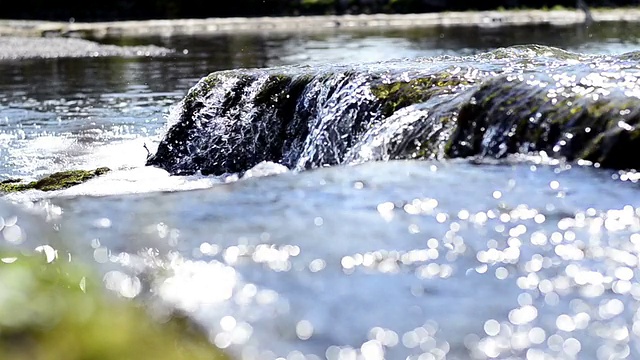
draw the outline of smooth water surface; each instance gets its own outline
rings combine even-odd
[[[590,28],[491,28],[313,33],[134,39],[110,39],[111,43],[151,43],[175,49],[175,54],[157,58],[36,59],[0,62],[0,178],[33,178],[62,169],[108,166],[115,170],[103,177],[56,194],[30,193],[9,196],[37,214],[35,218],[20,215],[17,221],[2,221],[4,242],[32,247],[45,243],[95,265],[104,275],[105,285],[125,297],[139,297],[155,309],[158,300],[190,315],[209,335],[213,343],[240,358],[419,359],[462,358],[616,358],[640,356],[638,259],[640,254],[640,207],[636,172],[614,172],[535,157],[515,157],[495,163],[462,160],[443,162],[396,161],[332,167],[297,173],[265,162],[238,179],[238,175],[178,177],[142,165],[162,136],[170,109],[199,78],[215,70],[295,64],[326,64],[379,61],[391,58],[473,54],[502,46],[533,43],[555,46],[571,51],[606,54],[637,50],[638,26],[627,24],[609,24]]]

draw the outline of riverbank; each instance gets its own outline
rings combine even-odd
[[[34,36],[38,37],[57,36],[94,38],[160,35],[164,36],[215,33],[281,31],[285,32],[296,31],[315,31],[319,29],[358,28],[390,28],[456,26],[493,27],[507,25],[532,25],[536,24],[567,25],[586,23],[586,14],[579,10],[500,10],[494,11],[425,13],[419,14],[388,14],[280,17],[188,19],[103,22],[82,23],[78,22],[61,22],[18,20],[0,20],[0,36]],[[593,22],[640,22],[640,8],[626,8],[622,9],[596,9],[591,11]]]

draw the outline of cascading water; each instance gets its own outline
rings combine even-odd
[[[613,57],[580,55],[542,46],[523,46],[503,49],[471,57],[447,57],[346,66],[298,67],[230,71],[210,74],[192,89],[178,108],[177,121],[148,162],[174,173],[191,173],[216,174],[242,172],[263,161],[279,162],[292,169],[305,169],[330,165],[376,160],[487,156],[501,158],[508,154],[544,151],[552,157],[563,157],[572,161],[582,159],[615,168],[638,167],[638,161],[621,155],[640,146],[636,135],[640,103],[639,68],[634,53]]]

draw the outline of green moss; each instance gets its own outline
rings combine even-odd
[[[221,106],[221,112],[225,113],[231,109],[235,108],[243,100],[246,88],[253,84],[258,78],[258,76],[251,74],[243,74],[245,73],[235,75],[236,82],[225,92],[224,98],[223,102]],[[197,108],[193,108],[192,111]]]
[[[300,9],[306,13],[321,13],[326,15],[335,13],[336,0],[301,0],[299,4]]]
[[[32,189],[44,191],[50,191],[59,190],[83,183],[92,178],[106,173],[111,170],[106,167],[102,167],[92,170],[71,170],[54,173],[39,180],[26,183],[19,182],[19,179],[12,179],[6,180],[0,183],[0,192],[14,192],[28,190]]]
[[[569,9],[561,5],[553,5],[550,10],[553,11],[567,11],[572,10],[574,9]]]
[[[587,144],[581,153],[577,158],[583,159],[587,159],[596,162],[600,162],[604,159],[601,155],[601,150],[603,146],[603,143],[605,139],[605,133],[600,133],[591,141]]]
[[[327,6],[333,6],[336,0],[301,0],[300,4],[304,7]]]
[[[218,73],[213,73],[201,79],[196,86],[191,89],[186,96],[184,100],[185,106],[190,107],[195,100],[201,97],[210,92],[211,89],[219,84],[221,81]]]
[[[293,78],[291,85],[291,89],[295,89],[299,90],[296,92],[302,92],[303,89],[315,79],[315,75],[311,74],[302,74]]]
[[[423,102],[435,95],[452,92],[455,87],[462,85],[469,85],[469,81],[465,79],[444,73],[415,79],[408,81],[399,81],[388,83],[384,83],[371,86],[371,93],[381,101],[383,115],[387,116],[404,107],[417,103]]]
[[[443,153],[443,149],[447,146],[447,143],[442,141],[442,134],[443,132],[448,134],[450,130],[455,124],[458,116],[456,112],[452,112],[450,113],[445,113],[439,116],[436,123],[433,127],[433,131],[425,138],[418,142],[415,150],[408,157],[412,159],[431,159],[438,158]],[[443,138],[447,138],[450,136],[446,136]]]
[[[270,75],[260,90],[255,96],[254,101],[257,104],[277,103],[285,98],[286,94],[286,90],[291,83],[292,79],[291,76],[286,75],[282,74],[276,74],[274,75]]]
[[[637,151],[640,141],[640,128],[636,126],[629,129],[624,129],[618,126],[617,120],[607,122],[606,129],[601,131],[594,137],[584,141],[581,147],[582,151],[576,157],[596,163],[608,168],[628,169],[632,167],[636,169],[640,167],[640,162],[636,156],[633,156]]]
[[[129,359],[152,360],[199,359],[218,360],[227,358],[210,344],[199,331],[189,326],[188,322],[178,317],[163,323],[153,320],[143,307],[137,306],[131,301],[118,298],[106,292],[92,274],[78,265],[56,259],[48,264],[43,257],[10,254],[0,249],[0,284],[2,291],[0,298],[0,353],[3,358],[15,360],[54,360],[58,359],[73,360],[124,360]]]
[[[629,155],[635,153],[640,143],[640,131],[638,126],[640,115],[637,99],[630,97],[613,97],[594,100],[592,96],[566,90],[551,100],[546,89],[533,88],[523,81],[507,81],[503,78],[495,78],[488,81],[472,94],[471,100],[461,107],[459,119],[454,133],[447,141],[444,151],[447,157],[460,157],[480,155],[501,157],[510,153],[544,151],[552,156],[564,158],[569,161],[583,159],[599,163],[602,167],[619,168],[637,168],[640,163],[637,158]],[[620,121],[626,122],[629,126],[619,126]]]

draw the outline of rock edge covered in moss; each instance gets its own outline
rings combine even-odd
[[[54,173],[38,180],[27,183],[23,183],[20,179],[10,179],[0,182],[0,192],[8,193],[29,190],[53,191],[65,189],[77,185],[81,184],[93,178],[104,174],[110,171],[110,169],[106,167],[100,167],[93,170],[71,170]]]
[[[260,69],[243,69],[210,74],[191,90],[181,105],[177,120],[159,144],[157,152],[148,158],[147,164],[160,167],[174,174],[221,174],[242,172],[263,161],[276,162],[295,170],[376,160],[405,159],[440,159],[466,157],[485,157],[502,158],[510,154],[532,154],[544,152],[547,156],[572,161],[583,160],[606,168],[623,169],[639,169],[640,134],[640,70],[636,53],[613,56],[582,55],[540,45],[529,45],[497,49],[490,52],[467,57],[447,57],[349,65]]]

